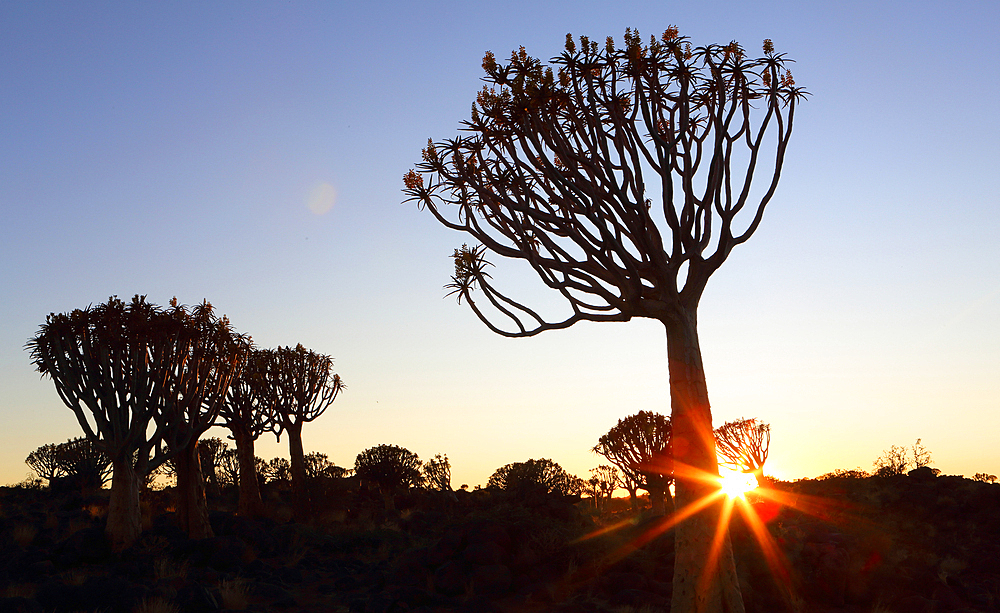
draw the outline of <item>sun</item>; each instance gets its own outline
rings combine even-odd
[[[746,493],[756,488],[757,484],[755,477],[751,474],[728,470],[723,470],[720,479],[720,484],[722,492],[730,498],[744,498]]]

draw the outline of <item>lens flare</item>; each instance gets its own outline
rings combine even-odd
[[[745,494],[758,486],[755,477],[751,474],[734,471],[720,471],[723,473],[720,477],[720,485],[722,492],[730,498],[745,498]]]
[[[334,187],[328,183],[323,182],[318,184],[311,190],[307,199],[307,205],[310,211],[316,215],[322,215],[331,210],[335,203],[336,197],[336,191]]]

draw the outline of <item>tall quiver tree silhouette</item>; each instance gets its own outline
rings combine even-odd
[[[87,438],[112,461],[112,482],[106,531],[114,549],[121,550],[135,542],[141,532],[139,490],[146,476],[166,459],[158,428],[149,428],[154,416],[163,407],[164,387],[172,373],[183,367],[173,350],[173,338],[165,330],[175,328],[166,312],[137,295],[127,304],[113,296],[104,304],[61,314],[50,314],[35,336],[26,344],[37,371],[51,378],[61,399],[73,411]]]
[[[301,432],[303,424],[314,420],[323,414],[345,386],[339,376],[332,372],[333,360],[330,356],[317,353],[299,344],[295,347],[280,347],[262,352],[266,364],[264,377],[265,383],[261,387],[265,403],[274,414],[276,436],[280,439],[281,432],[288,432],[289,456],[291,467],[293,495],[295,499],[295,511],[300,519],[304,518],[308,509],[308,494],[306,484],[306,472]]]
[[[470,135],[427,145],[422,162],[404,176],[405,193],[447,227],[467,233],[480,244],[455,250],[456,271],[450,286],[491,330],[508,337],[528,336],[585,321],[626,321],[636,316],[658,319],[666,330],[678,506],[692,505],[717,490],[717,466],[709,401],[697,331],[697,308],[709,276],[756,230],[779,180],[797,102],[805,96],[785,67],[789,61],[766,39],[763,58],[751,59],[736,42],[695,48],[672,26],[645,45],[637,32],[627,29],[623,45],[566,37],[566,50],[547,67],[520,48],[503,64],[488,52],[483,61],[486,83],[463,127]],[[743,610],[728,534],[722,534],[722,555],[713,554],[722,501],[704,506],[677,527],[672,612]],[[567,302],[568,312],[562,317],[547,317],[498,290],[487,271],[486,253],[524,261]],[[764,175],[764,186],[751,188],[756,174]],[[482,304],[472,298],[477,290],[486,296]]]
[[[673,505],[668,488],[673,478],[673,461],[671,449],[671,418],[653,412],[641,411],[636,414],[622,419],[604,435],[599,440],[593,451],[603,456],[624,472],[635,477],[641,487],[649,492],[653,515],[664,515],[667,509],[666,501],[670,501],[671,512]]]
[[[275,413],[263,399],[267,396],[267,369],[268,352],[259,350],[251,350],[248,354],[245,365],[230,386],[226,401],[221,408],[219,415],[220,425],[228,428],[236,445],[238,468],[238,485],[239,491],[238,514],[250,517],[260,516],[263,508],[255,460],[255,442],[262,433],[275,430]]]
[[[213,536],[209,522],[204,479],[201,469],[198,439],[213,424],[224,401],[231,381],[241,368],[250,344],[248,338],[234,332],[226,316],[218,319],[211,304],[206,301],[189,308],[180,305],[173,298],[166,312],[166,325],[161,328],[158,346],[168,355],[173,366],[164,372],[159,386],[163,406],[153,415],[160,437],[174,459],[177,471],[178,519],[190,538],[198,539]]]

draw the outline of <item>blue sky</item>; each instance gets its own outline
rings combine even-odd
[[[669,413],[664,334],[655,321],[580,325],[528,339],[500,339],[445,294],[452,250],[466,240],[402,201],[402,174],[417,162],[426,139],[454,137],[481,85],[481,58],[487,49],[503,57],[519,45],[543,59],[558,54],[567,32],[620,39],[627,25],[652,35],[675,23],[696,44],[737,40],[754,51],[766,37],[797,62],[792,73],[813,95],[800,108],[781,183],[759,230],[710,280],[700,314],[701,341],[716,422],[754,416],[772,424],[771,471],[784,478],[813,476],[838,468],[868,467],[884,448],[921,439],[945,474],[1000,473],[1000,249],[1000,142],[997,2],[712,3],[636,2],[393,3],[3,3],[0,10],[0,361],[0,484],[25,477],[24,456],[39,446],[81,434],[50,382],[33,372],[23,345],[48,315],[139,293],[158,303],[210,301],[262,347],[302,344],[332,356],[349,388],[325,416],[304,430],[304,445],[347,467],[361,450],[380,443],[403,445],[423,457],[448,453],[456,483],[483,484],[495,468],[510,462],[548,456],[581,476],[600,461],[588,450],[619,418],[643,409]],[[288,453],[271,438],[257,448],[267,458]]]

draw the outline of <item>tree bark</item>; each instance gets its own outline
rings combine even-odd
[[[209,520],[208,508],[205,491],[205,485],[200,466],[200,456],[197,444],[197,440],[193,440],[190,444],[180,449],[175,459],[177,471],[177,490],[179,499],[177,507],[177,511],[181,526],[191,539],[202,539],[214,536]]]
[[[258,517],[262,515],[263,506],[255,463],[255,440],[248,432],[241,428],[231,426],[236,444],[239,469],[239,481],[238,485],[239,491],[238,514],[247,517]]]
[[[725,531],[718,551],[712,552],[722,510],[723,498],[717,495],[718,485],[709,476],[719,476],[707,387],[698,338],[696,308],[679,307],[673,316],[664,321],[667,336],[672,418],[672,441],[675,475],[675,504],[679,511],[705,498],[715,496],[715,502],[681,522],[675,527],[675,563],[671,609],[672,613],[743,613],[744,609],[727,526],[720,527]]]
[[[653,516],[665,516],[664,487],[663,479],[659,476],[647,475],[646,479],[647,483],[647,490],[650,496],[651,508],[651,512]]]
[[[308,513],[309,500],[305,481],[306,477],[303,446],[301,435],[302,423],[296,423],[286,427],[289,437],[289,447],[290,465],[294,503],[294,512],[297,520],[301,521],[305,519]]]
[[[139,479],[130,457],[123,460],[117,459],[113,460],[113,472],[107,523],[105,532],[111,544],[113,551],[120,552],[133,545],[141,533],[141,511],[139,501]]]

